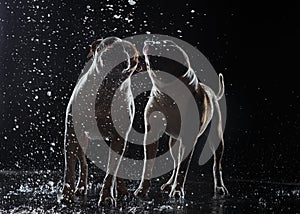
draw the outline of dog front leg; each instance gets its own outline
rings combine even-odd
[[[116,201],[114,195],[114,187],[116,179],[117,172],[126,147],[126,140],[122,139],[116,135],[113,135],[110,147],[108,164],[107,168],[106,177],[105,175],[103,186],[100,193],[100,198],[98,204],[99,205],[112,206],[116,206]]]
[[[174,165],[173,168],[172,174],[168,181],[164,184],[161,186],[161,190],[164,191],[169,191],[171,190],[171,186],[175,177],[175,175],[177,171],[177,166],[179,162],[178,161],[177,156],[179,153],[179,144],[176,144],[176,141],[178,141],[170,136],[169,143],[169,147],[171,156],[173,160]]]
[[[87,184],[88,170],[88,166],[86,156],[85,154],[89,139],[88,138],[85,134],[83,140],[83,145],[80,145],[78,149],[78,158],[80,166],[80,178],[76,187],[75,194],[77,196],[85,196],[87,193]]]
[[[77,158],[76,157],[78,146],[78,144],[75,139],[74,139],[69,135],[68,134],[65,138],[65,149],[64,153],[65,157],[65,164],[64,177],[64,181],[62,193],[62,201],[65,202],[69,203],[74,201],[75,181],[75,167]]]
[[[118,170],[118,176],[117,174],[116,180],[115,191],[118,199],[123,199],[124,197],[129,195],[128,188],[127,190],[126,184],[123,178],[122,177],[118,177],[119,175],[121,175],[119,176],[124,175],[124,167],[122,163],[123,160],[122,159]]]
[[[152,176],[152,172],[155,161],[155,159],[157,151],[158,144],[158,140],[152,142],[153,138],[146,132],[145,134],[144,141],[144,165],[142,175],[142,177],[138,188],[134,193],[135,196],[145,197],[147,194],[150,187],[150,181]]]
[[[179,149],[178,158],[179,164],[178,164],[176,173],[175,178],[172,185],[171,190],[169,194],[169,197],[184,198],[184,186],[186,179],[187,174],[191,159],[193,154],[193,150],[188,154],[186,158],[184,158],[185,150],[185,148],[182,142],[181,143]]]

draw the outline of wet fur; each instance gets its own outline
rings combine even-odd
[[[147,56],[146,50],[148,51],[149,47],[145,48],[146,44],[145,42],[144,51],[145,59],[148,60],[148,66],[146,69],[152,81],[153,86],[150,97],[145,110],[145,127],[146,131],[144,141],[145,158],[144,161],[144,168],[140,184],[134,194],[137,196],[145,197],[150,187],[150,182],[154,160],[157,151],[158,141],[153,143],[149,144],[151,140],[147,138],[147,134],[151,129],[149,122],[149,117],[153,112],[158,111],[163,113],[167,119],[167,123],[166,132],[169,136],[169,146],[172,157],[174,161],[174,169],[170,178],[165,184],[161,186],[161,190],[169,190],[169,197],[180,197],[184,198],[184,186],[193,151],[190,152],[184,160],[183,158],[185,151],[185,141],[182,137],[178,135],[180,127],[180,114],[188,115],[188,112],[180,112],[174,107],[173,100],[168,96],[159,92],[159,87],[168,87],[168,83],[161,82],[155,76],[155,70],[159,70],[166,71],[174,75],[183,82],[193,95],[197,105],[200,118],[200,125],[198,133],[194,137],[194,145],[206,129],[214,114],[218,115],[219,121],[218,127],[210,127],[216,128],[220,139],[222,143],[218,148],[214,148],[211,143],[211,147],[214,157],[213,173],[214,177],[215,193],[220,195],[229,194],[223,182],[222,175],[222,170],[221,163],[224,150],[224,145],[220,107],[218,102],[224,94],[224,83],[222,74],[219,75],[219,91],[217,94],[209,87],[199,82],[193,70],[172,61],[164,59],[163,57]],[[184,57],[188,59],[187,55],[179,46],[177,51],[181,51]],[[175,149],[174,144],[178,139],[180,142],[179,146]],[[172,47],[177,45],[170,40]]]
[[[117,153],[110,152],[106,174],[100,194],[99,204],[104,203],[114,205],[116,196],[114,193],[116,188],[118,196],[120,196],[128,194],[127,190],[122,179],[116,177],[120,162],[125,150],[128,132],[131,128],[134,114],[134,104],[132,96],[130,77],[135,70],[138,63],[138,52],[132,44],[131,48],[135,53],[129,62],[122,63],[115,67],[102,84],[97,92],[95,107],[95,111],[97,126],[104,139],[111,139],[106,143],[110,144],[110,148]],[[88,166],[85,154],[89,139],[89,132],[88,128],[78,136],[76,136],[74,128],[72,110],[72,105],[80,90],[86,84],[90,84],[87,80],[87,75],[93,75],[97,73],[99,64],[106,63],[101,60],[95,58],[101,57],[103,52],[110,48],[117,42],[124,42],[115,37],[111,37],[104,40],[96,40],[91,47],[91,51],[89,56],[94,55],[93,64],[87,73],[83,75],[77,84],[70,99],[66,112],[65,135],[64,144],[65,160],[64,183],[62,193],[64,202],[73,202],[75,196],[84,196],[87,192],[87,184]],[[120,136],[113,126],[111,115],[111,105],[115,90],[120,87],[120,93],[124,98],[125,113],[131,119],[128,125],[124,128],[126,133],[124,139]],[[75,167],[77,162],[79,162],[80,171],[77,185],[75,187]],[[118,157],[112,156],[118,153]],[[80,139],[81,145],[77,140]],[[98,50],[98,54],[94,53]],[[86,124],[87,128],[90,125]]]

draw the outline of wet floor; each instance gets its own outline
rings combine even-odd
[[[293,213],[300,213],[300,184],[291,183],[262,182],[250,180],[239,180],[229,179],[225,180],[230,195],[224,198],[213,198],[213,184],[209,182],[197,182],[187,181],[186,188],[186,200],[181,200],[169,199],[167,195],[160,192],[158,187],[164,182],[163,178],[154,180],[150,194],[150,200],[142,201],[131,196],[118,202],[118,207],[113,209],[109,209],[97,206],[98,196],[101,186],[92,174],[89,184],[87,198],[80,198],[73,204],[69,205],[65,205],[58,203],[57,196],[61,187],[61,180],[62,176],[60,172],[52,171],[19,172],[11,171],[0,171],[0,213],[150,213],[254,213],[264,213],[268,212]],[[138,184],[137,182],[128,182],[128,187],[131,193]]]

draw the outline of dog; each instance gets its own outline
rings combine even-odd
[[[83,74],[76,85],[69,102],[66,112],[64,144],[65,169],[64,174],[64,183],[62,193],[62,200],[66,202],[73,202],[75,196],[83,196],[87,194],[87,184],[88,166],[85,153],[91,135],[90,124],[90,120],[83,120],[83,125],[79,133],[75,129],[76,122],[73,108],[80,98],[89,97],[92,93],[96,93],[96,98],[94,107],[91,103],[84,103],[77,108],[88,108],[95,109],[91,114],[85,117],[94,117],[98,129],[106,143],[110,145],[109,159],[107,169],[102,188],[100,192],[99,205],[115,205],[116,201],[115,189],[118,197],[128,194],[127,189],[122,179],[116,177],[122,157],[124,153],[126,145],[128,133],[131,128],[135,109],[130,84],[130,77],[135,70],[138,64],[138,52],[134,45],[127,41],[114,37],[109,37],[105,39],[99,39],[92,43],[88,58],[93,56],[93,62],[89,70]],[[123,108],[116,112],[124,117],[129,117],[129,122],[125,124],[121,129],[124,139],[113,126],[114,122],[112,118],[111,105],[115,92],[120,87],[120,100],[123,100]],[[111,71],[103,81],[100,86],[93,86],[94,82],[101,74],[101,69],[111,69]],[[80,175],[76,188],[75,185],[75,167],[78,160],[80,168]],[[117,54],[125,59],[122,63],[117,62],[117,67],[113,64]],[[94,91],[91,91],[91,84]]]
[[[147,67],[146,69],[149,75],[153,85],[150,97],[146,106],[144,115],[145,129],[146,131],[144,141],[144,167],[141,180],[139,186],[134,192],[134,196],[145,197],[149,191],[153,165],[156,156],[158,141],[151,143],[152,138],[148,136],[150,132],[154,130],[154,135],[159,135],[159,130],[155,130],[155,128],[150,126],[150,115],[155,112],[161,112],[165,115],[167,122],[165,132],[169,137],[169,146],[172,157],[174,161],[174,167],[172,175],[165,184],[161,186],[161,190],[169,190],[169,197],[175,197],[184,198],[184,186],[189,166],[194,148],[189,154],[185,154],[186,145],[193,142],[193,147],[197,143],[197,139],[201,136],[208,126],[214,114],[218,117],[218,127],[210,127],[217,129],[218,136],[221,141],[221,146],[215,149],[211,143],[211,147],[214,157],[213,173],[214,177],[214,191],[216,194],[227,195],[228,191],[225,186],[222,177],[222,170],[221,163],[224,150],[224,143],[221,119],[221,113],[218,101],[224,96],[224,84],[223,75],[219,73],[219,91],[217,94],[209,87],[199,81],[193,69],[189,68],[189,61],[187,55],[182,48],[181,48],[172,41],[168,40],[163,41],[145,41],[143,51]],[[196,102],[199,114],[200,124],[193,136],[184,136],[183,132],[180,136],[180,122],[181,124],[180,114],[186,115],[190,112],[179,112],[178,108],[174,104],[174,100],[167,95],[160,91],[164,88],[168,88],[177,83],[165,82],[158,70],[166,71],[171,74],[176,76],[188,89],[193,94],[193,98]],[[172,50],[185,60],[185,66],[182,65],[155,54],[159,49]],[[177,139],[179,142],[179,146],[174,148]],[[187,99],[186,106],[191,102]],[[186,141],[193,140],[191,142]]]

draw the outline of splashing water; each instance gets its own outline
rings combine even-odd
[[[132,0],[128,0],[128,3],[131,5],[135,5],[136,3],[136,1]]]

